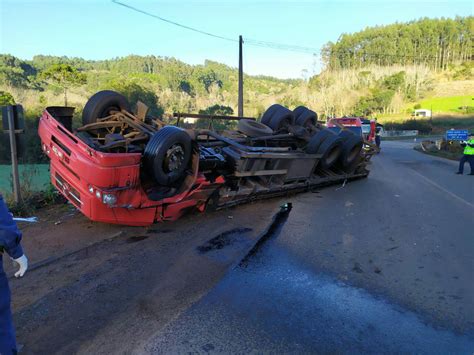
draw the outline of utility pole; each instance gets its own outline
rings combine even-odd
[[[239,65],[238,86],[238,116],[243,117],[244,113],[243,112],[243,69],[242,50],[243,40],[241,34],[239,37]]]

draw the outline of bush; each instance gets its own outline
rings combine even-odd
[[[0,106],[13,105],[15,104],[15,101],[13,97],[9,92],[5,91],[0,91]]]

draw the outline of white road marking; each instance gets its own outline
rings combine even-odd
[[[412,172],[419,176],[420,177],[433,186],[446,193],[457,200],[462,202],[472,208],[474,208],[474,204],[471,203],[465,200],[459,196],[448,190],[444,188],[435,182],[423,175],[416,171],[412,169]]]

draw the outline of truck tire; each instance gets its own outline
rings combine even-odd
[[[312,154],[322,154],[319,164],[323,169],[327,169],[331,167],[339,158],[341,153],[342,148],[343,140],[330,130],[324,129],[315,134],[311,139],[306,149],[306,152]]]
[[[318,149],[318,153],[322,155],[319,164],[323,169],[328,169],[337,162],[341,154],[342,150],[343,140],[335,135],[333,136],[328,136],[321,144]]]
[[[104,90],[96,93],[88,100],[83,110],[82,119],[83,125],[94,123],[100,118],[108,116],[111,110],[115,110],[119,111],[123,109],[123,110],[130,111],[130,106],[126,98],[122,95],[114,91]]]
[[[258,137],[271,135],[273,134],[273,130],[269,127],[266,125],[262,123],[247,119],[241,119],[238,123],[237,130],[246,135],[250,137]]]
[[[355,136],[355,134],[349,130],[345,129],[347,130],[342,130],[338,132],[339,137],[344,138],[342,139],[347,139],[351,137]]]
[[[277,109],[282,108],[283,108],[283,106],[279,104],[273,104],[266,110],[262,116],[261,121],[261,123],[268,125],[270,123],[272,116]]]
[[[348,136],[345,140],[342,146],[342,149],[340,161],[343,168],[346,169],[352,166],[358,159],[363,146],[363,139],[357,135],[353,134],[352,136]]]
[[[304,127],[306,127],[310,125],[316,125],[317,121],[317,113],[309,109],[306,109],[306,110],[300,113],[295,122],[297,126],[298,125]]]
[[[281,108],[276,109],[271,118],[271,120],[267,125],[276,132],[282,129],[284,129],[290,125],[294,124],[294,115],[292,111],[284,107],[279,107]]]
[[[345,166],[340,166],[343,171],[347,174],[350,174],[355,172],[357,167],[358,167],[360,162],[361,162],[361,157],[357,157],[351,164],[344,167]]]
[[[297,121],[298,117],[304,112],[307,110],[310,110],[307,107],[303,106],[300,106],[296,107],[293,111],[295,117],[295,121]]]
[[[318,132],[312,136],[307,146],[306,151],[308,153],[312,154],[316,154],[318,150],[319,147],[325,139],[329,136],[336,136],[336,134],[330,130],[326,129],[323,129]]]
[[[173,186],[185,177],[185,172],[189,165],[192,154],[192,150],[191,137],[183,130],[175,126],[165,126],[152,136],[146,146],[143,157],[143,164],[146,173],[152,177],[159,185],[166,186]]]

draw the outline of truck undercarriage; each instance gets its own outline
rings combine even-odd
[[[71,125],[72,107],[48,107],[40,119],[39,129],[43,150],[51,160],[51,180],[54,186],[87,217],[95,221],[132,225],[148,225],[157,221],[175,220],[189,210],[219,209],[264,198],[305,191],[329,184],[340,183],[368,176],[367,165],[376,148],[361,137],[341,127],[330,130],[317,121],[316,113],[301,106],[292,111],[280,105],[272,105],[264,114],[260,123],[252,118],[187,114],[175,114],[176,125],[169,125],[159,119],[148,116],[146,106],[139,102],[133,114],[124,97],[112,91],[102,91],[92,96],[83,110],[83,125],[73,132]],[[237,122],[237,128],[218,131],[211,129],[185,129],[178,127],[181,120],[187,117],[198,119],[222,120],[226,122]]]

